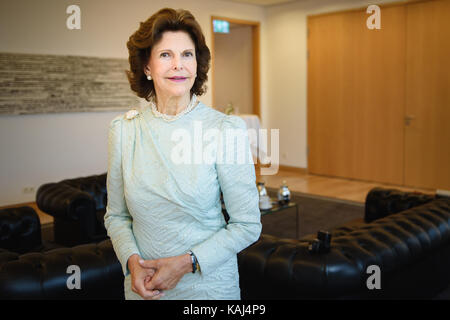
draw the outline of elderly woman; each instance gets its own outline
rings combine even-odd
[[[138,96],[147,100],[149,105],[114,118],[110,124],[108,142],[108,168],[107,183],[108,199],[105,225],[125,275],[125,299],[240,299],[237,253],[257,240],[261,231],[260,214],[253,162],[228,161],[242,154],[240,147],[228,149],[229,143],[216,143],[224,140],[225,132],[237,130],[245,131],[244,152],[250,153],[245,122],[237,116],[223,114],[201,103],[196,97],[204,93],[210,59],[210,53],[199,25],[191,13],[185,10],[175,10],[166,8],[159,11],[144,22],[128,41],[130,69],[127,73],[131,88]],[[200,124],[202,131],[217,132],[220,139],[199,139],[213,141],[205,147],[212,152],[214,161],[178,161],[174,151],[181,147],[173,139],[175,133],[183,133],[185,139],[196,136]],[[190,144],[180,145],[184,151],[198,157],[198,147],[189,149]],[[229,218],[223,217],[221,205],[222,194]]]

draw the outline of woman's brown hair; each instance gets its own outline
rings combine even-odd
[[[207,75],[211,58],[210,51],[205,42],[205,39],[200,26],[193,16],[189,11],[181,9],[176,10],[169,8],[164,8],[154,14],[144,22],[141,22],[138,30],[131,35],[127,43],[127,47],[129,52],[129,58],[130,70],[126,70],[131,89],[136,93],[138,97],[144,98],[148,101],[155,95],[155,91],[153,81],[148,81],[143,69],[147,64],[149,60],[152,48],[156,44],[161,40],[162,36],[165,31],[184,31],[188,33],[195,45],[197,65],[197,76],[191,90],[191,94],[201,95],[206,92],[206,85]]]

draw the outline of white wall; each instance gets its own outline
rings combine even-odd
[[[0,52],[73,55],[128,58],[126,41],[145,19],[162,7],[186,8],[194,14],[203,28],[208,46],[211,42],[210,16],[214,15],[261,22],[261,111],[263,128],[280,128],[280,164],[307,168],[306,145],[306,92],[307,69],[306,52],[306,17],[310,14],[335,11],[390,1],[336,0],[305,0],[267,8],[219,0],[76,0],[1,0],[0,5]],[[35,193],[23,194],[22,189],[26,187],[38,188],[42,183],[105,172],[107,164],[107,129],[110,121],[119,113],[115,112],[98,113],[77,113],[10,116],[0,116],[0,206],[31,201],[35,201]],[[74,3],[81,7],[82,30],[67,30],[66,25],[66,7]],[[210,106],[211,96],[209,92],[200,99]]]
[[[236,113],[247,114],[253,113],[253,75],[252,32],[252,26],[237,26],[231,28],[229,34],[216,34],[214,42],[215,60],[214,65],[215,83],[214,98],[215,108],[223,112],[226,106],[231,102],[235,109]]]
[[[366,7],[370,4],[376,4],[388,2],[398,2],[398,0],[379,1],[371,0],[304,0],[282,5],[268,7],[266,11],[266,19],[263,51],[265,52],[265,62],[262,74],[265,86],[262,91],[262,123],[265,128],[280,128],[280,164],[295,167],[307,168],[307,16],[314,14],[339,11],[345,9]],[[381,25],[382,23],[382,10],[381,12]]]
[[[259,21],[264,25],[264,9],[258,6],[215,0],[150,0],[131,0],[127,1],[115,0],[1,0],[0,5],[0,52],[73,55],[128,58],[126,43],[129,37],[139,26],[139,22],[146,20],[153,13],[163,7],[184,8],[190,10],[202,26],[208,46],[211,42],[210,16],[214,15],[247,20]],[[107,168],[107,131],[109,123],[119,112],[99,112],[94,113],[72,113],[6,116],[0,116],[0,206],[35,201],[35,192],[25,194],[21,191],[25,187],[37,188],[44,183],[58,181],[62,179],[106,172]],[[81,30],[67,30],[66,25],[66,7],[75,3],[81,7]],[[210,91],[200,99],[210,106],[211,100]]]

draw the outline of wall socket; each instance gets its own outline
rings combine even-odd
[[[29,194],[34,192],[35,190],[35,188],[33,187],[24,187],[22,191],[24,194]]]

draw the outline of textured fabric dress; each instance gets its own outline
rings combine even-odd
[[[115,117],[110,124],[108,140],[107,208],[105,216],[105,225],[117,256],[122,266],[125,277],[124,287],[126,299],[141,299],[139,295],[131,291],[131,277],[127,265],[128,258],[134,253],[147,260],[181,255],[192,249],[199,262],[200,272],[185,274],[174,289],[165,291],[164,299],[240,299],[239,277],[237,262],[237,253],[257,240],[261,231],[260,215],[254,165],[246,159],[251,158],[245,122],[237,116],[226,115],[203,104],[193,95],[188,108],[179,115],[166,117],[158,112],[153,102],[133,114],[128,113]],[[239,148],[238,139],[230,139],[226,132],[244,131],[244,148]],[[220,191],[230,218],[227,224],[221,210]],[[236,141],[235,148],[229,147]]]

